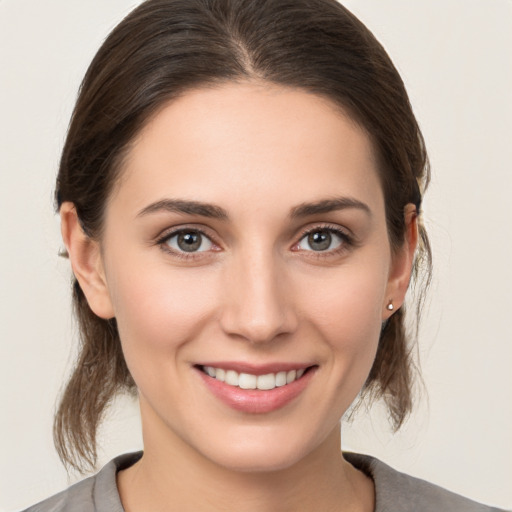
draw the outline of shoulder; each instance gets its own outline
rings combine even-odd
[[[25,510],[24,512],[101,512],[108,510],[110,512],[124,512],[116,485],[116,475],[118,471],[134,464],[141,456],[141,452],[124,454],[114,459],[102,468],[100,472],[73,485],[67,489]]]
[[[24,512],[61,512],[73,510],[77,512],[94,512],[94,504],[92,498],[96,476],[92,476],[73,485],[67,489],[25,510]]]
[[[375,512],[437,512],[441,511],[450,512],[499,512],[499,509],[491,507],[478,503],[420,479],[405,474],[395,470],[379,460],[369,456],[350,453],[346,453],[345,458],[354,466],[367,474],[374,480],[376,496],[376,507]]]

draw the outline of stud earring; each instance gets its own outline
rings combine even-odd
[[[394,306],[391,300],[386,307],[388,309],[386,310],[392,311],[394,310]]]

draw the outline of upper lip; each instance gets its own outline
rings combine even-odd
[[[224,361],[207,361],[196,364],[195,366],[204,367],[208,366],[216,368],[220,368],[226,370],[232,370],[238,373],[245,373],[258,376],[285,371],[305,369],[315,365],[314,363],[288,362],[275,362],[263,364],[256,364],[244,362]]]

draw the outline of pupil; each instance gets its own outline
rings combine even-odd
[[[331,240],[332,238],[330,233],[326,231],[316,231],[318,232],[311,233],[308,237],[308,242],[311,248],[316,251],[323,251],[329,248],[331,244]]]
[[[188,252],[193,252],[200,248],[201,244],[201,238],[198,233],[190,232],[185,233],[181,233],[178,237],[177,243],[181,250]]]

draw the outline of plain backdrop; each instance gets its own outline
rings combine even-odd
[[[512,211],[512,3],[508,0],[352,0],[344,3],[374,31],[391,55],[405,81],[430,152],[434,178],[425,203],[425,221],[431,235],[434,252],[435,275],[419,345],[426,391],[411,419],[400,433],[392,435],[379,408],[344,426],[344,448],[374,454],[399,469],[424,478],[480,501],[512,509]],[[59,221],[52,209],[52,192],[59,156],[79,83],[95,51],[115,24],[139,2],[131,0],[0,0],[0,446],[0,512],[18,510],[59,491],[78,477],[66,475],[54,452],[51,435],[52,416],[57,396],[71,363],[76,336],[69,307],[70,272],[67,261],[59,258]],[[120,398],[101,432],[100,466],[118,453],[141,448],[137,404]]]

